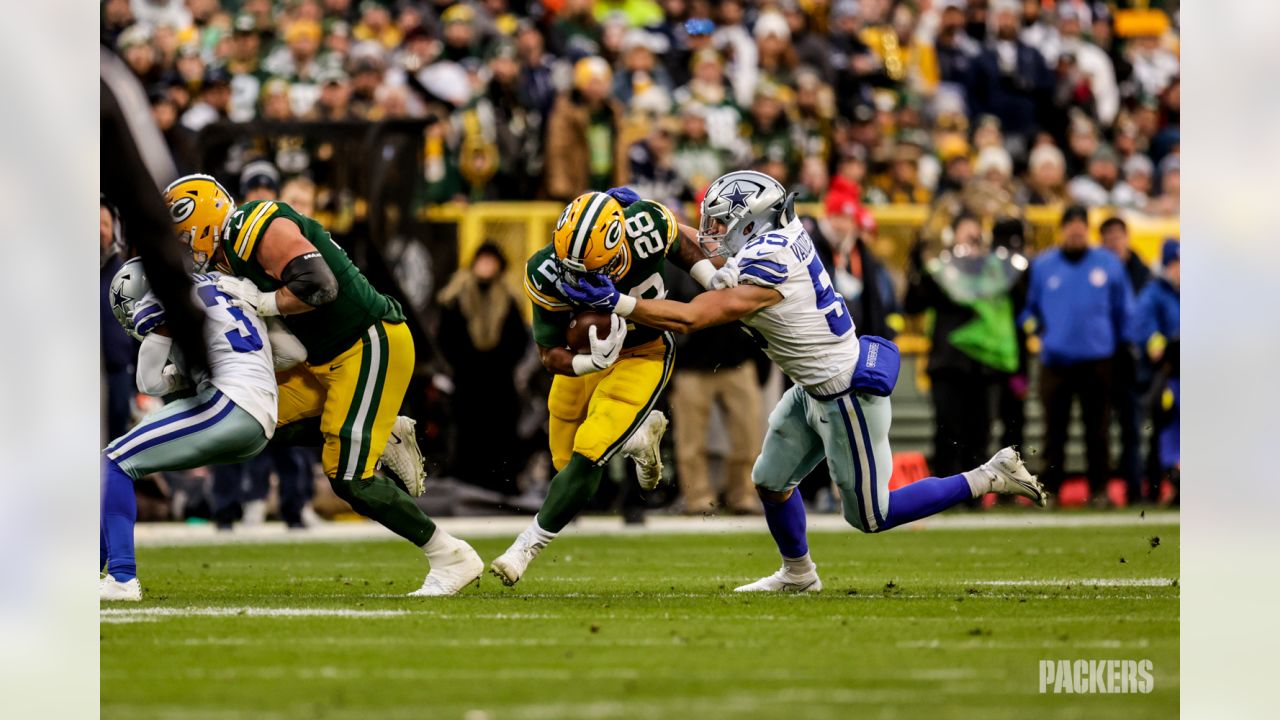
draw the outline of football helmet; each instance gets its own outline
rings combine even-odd
[[[722,176],[710,185],[701,203],[701,216],[698,236],[699,244],[708,255],[733,256],[754,237],[786,225],[794,216],[794,195],[788,196],[783,186],[771,177],[757,171],[735,171]],[[722,232],[713,232],[715,220],[724,223]]]
[[[562,270],[580,274],[592,273],[605,274],[616,281],[630,264],[630,251],[624,239],[625,219],[621,203],[605,193],[589,192],[579,196],[566,206],[553,231],[554,250]]]
[[[177,179],[164,190],[164,199],[180,239],[189,247],[194,264],[192,269],[196,272],[206,272],[215,255],[219,243],[227,231],[228,224],[236,206],[231,194],[210,175],[193,174]]]
[[[138,340],[143,339],[134,329],[132,318],[136,304],[151,290],[143,269],[140,258],[132,258],[123,264],[111,281],[109,288],[109,298],[113,315],[128,334]]]

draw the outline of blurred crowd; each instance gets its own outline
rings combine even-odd
[[[694,200],[711,179],[730,169],[753,166],[803,190],[805,200],[820,200],[837,176],[849,180],[861,203],[963,203],[971,209],[1073,202],[1171,216],[1178,213],[1180,88],[1176,10],[1137,13],[1111,3],[1076,0],[473,0],[103,0],[103,33],[148,88],[154,114],[177,156],[186,156],[197,132],[215,122],[432,118],[422,162],[425,200],[569,199],[585,189],[631,183],[646,196],[670,202]],[[307,157],[296,144],[283,143],[268,156],[287,176],[306,172]]]
[[[152,114],[182,171],[214,171],[239,181],[239,200],[269,193],[312,215],[329,195],[318,167],[334,149],[291,131],[226,153],[225,167],[202,167],[198,152],[210,128],[417,119],[426,123],[414,196],[423,202],[570,199],[581,192],[625,184],[683,214],[720,173],[748,167],[770,174],[824,212],[803,218],[861,333],[893,337],[913,315],[931,341],[926,370],[917,379],[933,406],[932,473],[945,476],[980,464],[996,444],[1023,444],[1029,398],[1036,397],[1044,427],[1039,468],[1054,490],[1064,479],[1072,404],[1078,400],[1091,496],[1103,503],[1107,478],[1124,478],[1130,501],[1154,500],[1161,479],[1177,480],[1178,243],[1166,242],[1148,263],[1130,249],[1126,217],[1178,217],[1180,100],[1177,2],[1141,3],[1023,0],[103,0],[103,43],[115,48],[147,89]],[[427,390],[449,408],[423,421],[442,430],[432,443],[440,472],[509,500],[546,482],[544,380],[517,309],[527,301],[501,281],[507,266],[521,261],[488,244],[438,292],[424,290],[437,315],[431,327],[450,371]],[[669,449],[679,492],[675,507],[690,512],[758,510],[749,477],[776,374],[742,334],[730,328],[684,338],[668,400],[679,440]],[[303,458],[281,456],[202,480],[209,514],[222,524],[258,512],[273,466],[286,522],[307,524],[312,481]],[[912,204],[929,208],[904,268],[877,257],[875,205]],[[127,424],[131,356],[104,320],[104,368],[114,396],[109,425]],[[1025,217],[1028,206],[1065,208],[1056,247],[1034,254]],[[110,278],[121,239],[103,205],[103,278]],[[1089,208],[1111,217],[1101,228],[1103,247],[1087,247]],[[815,502],[829,486],[820,467],[803,487]],[[622,489],[612,501],[631,508],[650,501]],[[698,290],[670,278],[673,297]]]

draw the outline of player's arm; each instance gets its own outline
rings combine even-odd
[[[136,383],[139,391],[147,395],[164,396],[186,387],[189,384],[176,365],[169,363],[172,349],[172,341],[165,326],[155,328],[145,336],[139,349],[136,373]]]
[[[617,313],[635,322],[660,329],[686,333],[732,322],[780,302],[784,298],[777,290],[750,285],[741,285],[732,288],[701,293],[687,303],[669,300],[637,300],[632,308],[627,308],[625,300],[617,306]]]
[[[617,359],[624,345],[627,332],[626,322],[620,315],[610,315],[611,326],[607,337],[601,339],[595,326],[588,328],[589,351],[581,354],[565,347],[538,345],[539,356],[545,368],[555,374],[571,376],[581,376],[601,371],[611,366]]]
[[[688,225],[677,224],[677,239],[667,256],[668,260],[685,271],[705,288],[710,287],[710,280],[717,270],[725,264],[726,258],[721,256],[708,257],[699,244],[696,230]]]
[[[284,315],[304,313],[331,302],[337,298],[339,289],[338,281],[320,253],[302,233],[296,224],[285,219],[271,219],[255,249],[256,259],[266,273],[284,285],[274,292],[260,292],[249,280],[227,277],[219,279],[218,288],[238,297],[240,304],[248,304],[261,316]]]

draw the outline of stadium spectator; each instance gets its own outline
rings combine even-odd
[[[1125,480],[1130,501],[1137,502],[1142,496],[1141,481],[1143,470],[1141,446],[1141,428],[1145,424],[1144,399],[1151,372],[1140,372],[1137,354],[1138,350],[1130,340],[1130,333],[1126,329],[1125,342],[1119,344],[1113,360],[1112,401],[1120,434],[1121,450],[1118,463],[1118,476]],[[1151,279],[1151,271],[1138,255],[1132,251],[1127,225],[1121,218],[1113,216],[1104,221],[1100,227],[1101,246],[1112,252],[1121,262],[1131,290],[1138,297]]]
[[[1113,204],[1113,193],[1119,181],[1118,159],[1114,150],[1107,146],[1101,146],[1089,160],[1087,174],[1077,176],[1068,183],[1067,190],[1073,202],[1087,207],[1108,206]]]
[[[630,175],[629,186],[642,198],[656,200],[671,207],[678,207],[684,188],[684,184],[674,165],[675,137],[679,131],[680,121],[665,117],[651,123],[649,132],[646,137],[632,144],[628,152]]]
[[[105,383],[105,408],[104,441],[122,436],[128,429],[131,415],[135,386],[134,369],[138,345],[124,330],[113,314],[112,307],[118,300],[112,296],[110,284],[124,262],[121,253],[124,248],[120,221],[115,207],[102,195],[100,202],[100,341],[102,365]]]
[[[456,464],[450,472],[461,480],[509,495],[517,494],[515,479],[520,469],[514,441],[520,406],[515,384],[515,368],[530,346],[530,335],[517,309],[526,300],[508,287],[503,277],[508,262],[497,245],[487,242],[478,249],[469,267],[458,270],[439,295],[441,315],[437,341],[452,370],[454,421],[457,439]]]
[[[230,106],[230,76],[224,68],[215,66],[207,69],[203,76],[198,100],[182,115],[181,124],[190,131],[198,132],[207,125],[227,119]]]
[[[684,105],[681,112],[679,133],[673,159],[674,168],[683,184],[682,197],[687,200],[697,197],[718,177],[731,167],[729,151],[714,145],[708,131],[708,109],[699,102],[691,101]]]
[[[617,101],[609,96],[613,72],[605,61],[596,57],[587,57],[577,62],[573,69],[573,87],[560,95],[548,119],[545,172],[547,194],[554,199],[566,201],[591,188],[612,187],[624,184],[627,170],[625,152],[621,139],[622,109]]]
[[[1139,292],[1128,334],[1129,340],[1139,349],[1141,371],[1154,376],[1150,398],[1145,404],[1152,410],[1155,429],[1152,449],[1147,464],[1149,485],[1145,497],[1141,487],[1130,489],[1130,499],[1155,501],[1158,478],[1179,466],[1178,445],[1178,347],[1180,336],[1180,243],[1170,238],[1162,244],[1159,273]]]
[[[1068,199],[1066,188],[1066,163],[1062,152],[1052,144],[1038,145],[1031,153],[1028,160],[1029,170],[1026,186],[1026,203],[1030,205],[1054,205],[1065,204]]]
[[[1124,338],[1133,302],[1132,292],[1121,262],[1109,251],[1088,246],[1088,217],[1086,208],[1073,204],[1062,214],[1059,246],[1044,252],[1033,261],[1027,303],[1020,319],[1029,334],[1038,334],[1041,349],[1040,394],[1045,420],[1042,478],[1048,488],[1059,489],[1064,476],[1065,448],[1072,403],[1078,396],[1085,433],[1088,481],[1096,505],[1106,504],[1105,486],[1109,470],[1109,438],[1113,358]]]
[[[613,80],[613,97],[631,111],[655,115],[666,115],[672,106],[671,92],[674,86],[665,68],[658,61],[659,55],[669,49],[666,39],[660,35],[637,29],[627,31],[623,42],[621,68]]]
[[[995,0],[993,7],[995,36],[975,61],[969,87],[970,110],[973,115],[990,114],[999,119],[1011,153],[1024,158],[1030,148],[1031,140],[1049,106],[1048,101],[1053,83],[1052,76],[1040,52],[1019,39],[1018,5],[1016,0]]]
[[[675,440],[676,476],[683,502],[683,512],[694,515],[713,514],[722,508],[733,514],[755,514],[761,511],[751,476],[751,469],[763,437],[763,403],[755,359],[758,354],[753,339],[737,327],[725,325],[678,337],[677,367],[672,379],[669,399],[673,425],[671,433]],[[711,483],[709,469],[708,431],[713,407],[719,408],[728,446],[723,462],[724,484],[719,494]],[[702,289],[681,273],[672,275],[670,292],[673,299],[688,300]]]
[[[934,453],[930,470],[940,476],[962,472],[988,457],[992,426],[990,410],[997,382],[1020,369],[1012,291],[1023,273],[1010,256],[990,252],[978,217],[964,212],[952,222],[950,247],[926,263],[923,257],[923,242],[913,248],[904,311],[913,314],[933,311],[928,368],[935,419]]]

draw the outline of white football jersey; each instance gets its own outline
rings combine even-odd
[[[744,317],[742,321],[761,335],[766,344],[765,352],[794,382],[822,395],[838,393],[847,388],[859,356],[859,346],[852,318],[841,295],[835,291],[810,238],[797,218],[784,227],[755,238],[735,255],[739,273],[739,283],[771,288],[784,295],[781,302]]]
[[[273,435],[277,418],[278,392],[273,365],[272,352],[266,324],[256,313],[231,306],[231,298],[215,286],[220,273],[192,274],[194,300],[205,312],[204,334],[210,374],[192,374],[186,367],[179,350],[175,347],[171,352],[171,361],[197,386],[209,383],[225,394],[239,407],[252,415],[262,425],[268,439]],[[138,305],[155,302],[154,296],[149,293]]]

